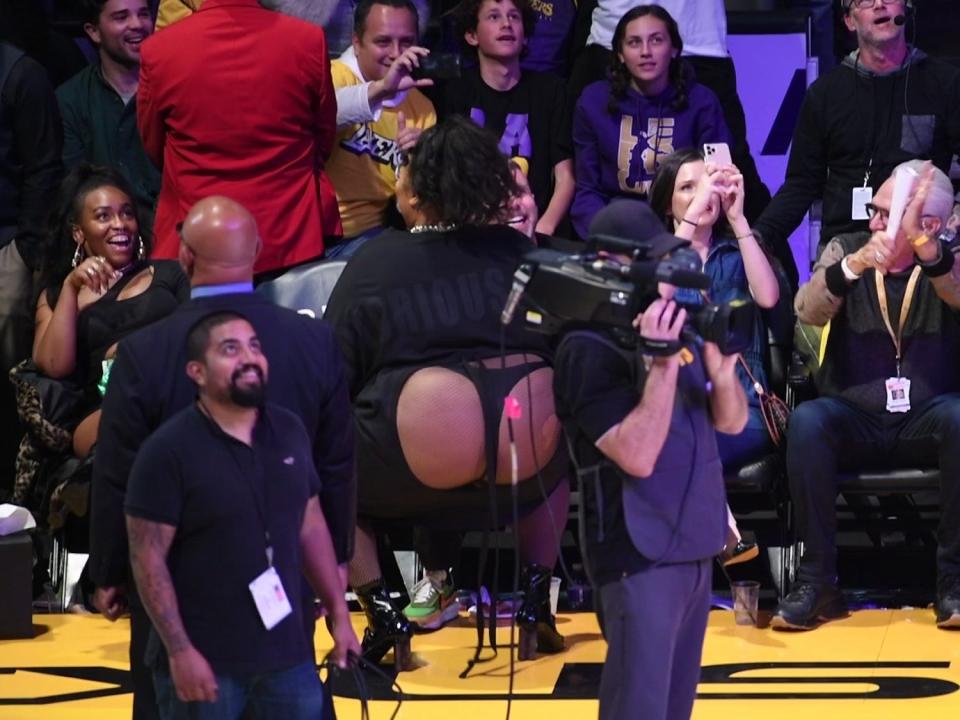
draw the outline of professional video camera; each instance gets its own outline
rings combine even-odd
[[[522,300],[525,320],[530,329],[548,334],[554,334],[576,328],[608,329],[624,347],[640,346],[643,351],[653,354],[671,354],[679,349],[677,344],[642,339],[632,325],[634,318],[659,296],[657,284],[663,282],[682,288],[706,290],[710,284],[698,255],[687,242],[670,236],[672,249],[666,257],[654,250],[655,243],[599,234],[590,237],[583,253],[572,254],[539,248],[528,253],[514,275],[514,282],[501,318],[508,325]],[[687,309],[687,320],[681,336],[681,344],[701,344],[705,341],[715,342],[724,354],[739,353],[749,346],[754,327],[754,304],[748,301],[735,301],[729,303],[677,304]]]

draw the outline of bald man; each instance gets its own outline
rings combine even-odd
[[[353,435],[350,404],[342,360],[330,330],[325,323],[276,306],[252,291],[253,269],[261,244],[255,221],[247,210],[228,198],[215,196],[200,201],[190,211],[181,230],[179,260],[191,282],[191,299],[170,316],[121,341],[104,400],[94,468],[91,513],[90,575],[97,588],[95,602],[105,617],[113,621],[129,606],[131,617],[130,663],[134,682],[134,718],[157,718],[150,668],[143,663],[151,625],[132,587],[124,515],[124,501],[129,473],[141,444],[162,422],[195,400],[195,389],[183,371],[186,362],[184,342],[189,329],[199,319],[215,311],[232,310],[249,319],[273,368],[267,399],[298,414],[313,444],[313,457],[322,487],[319,498],[341,566],[352,556],[355,517],[355,488],[353,482]]]

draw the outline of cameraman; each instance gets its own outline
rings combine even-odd
[[[747,401],[735,373],[736,356],[725,356],[709,341],[701,348],[681,349],[679,339],[687,314],[673,302],[674,286],[659,283],[658,296],[633,322],[642,339],[667,342],[672,346],[656,356],[618,346],[612,333],[593,331],[570,332],[561,342],[556,356],[555,387],[558,414],[571,441],[581,480],[583,518],[581,524],[583,550],[599,600],[608,650],[600,685],[600,718],[686,719],[690,716],[700,672],[700,660],[710,601],[712,559],[723,548],[726,531],[725,492],[714,430],[738,434],[747,421]],[[597,215],[589,231],[653,244],[652,258],[660,258],[681,243],[666,233],[650,209],[638,200],[614,201]]]

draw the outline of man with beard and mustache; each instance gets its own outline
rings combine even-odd
[[[253,268],[261,243],[253,216],[238,203],[218,195],[198,202],[189,212],[181,230],[180,262],[190,280],[192,299],[166,318],[127,337],[119,345],[103,405],[92,484],[89,575],[96,586],[95,604],[108,620],[115,620],[129,606],[131,618],[130,664],[134,693],[134,718],[141,720],[157,717],[151,673],[143,661],[150,622],[136,594],[129,572],[124,507],[128,476],[141,445],[163,422],[193,402],[197,391],[182,370],[186,363],[184,339],[192,325],[214,311],[230,310],[242,313],[255,328],[265,353],[271,358],[274,379],[268,391],[269,400],[298,414],[312,443],[314,465],[322,481],[319,498],[346,581],[345,563],[352,556],[356,515],[356,488],[353,476],[354,439],[351,407],[341,355],[328,324],[277,306],[252,289]],[[313,617],[304,617],[304,633],[313,637]]]
[[[161,181],[160,173],[145,153],[137,126],[136,95],[138,89],[141,43],[155,31],[147,0],[83,0],[84,32],[98,50],[98,63],[89,66],[58,88],[57,95],[64,131],[63,162],[67,169],[84,161],[116,168],[132,186],[141,214],[141,235],[152,237],[153,216]]]
[[[328,529],[316,497],[321,482],[312,463],[310,441],[297,415],[265,400],[268,363],[252,325],[236,312],[217,312],[200,320],[191,330],[186,341],[186,373],[197,387],[197,401],[166,422],[142,447],[132,470],[125,504],[132,568],[153,626],[147,652],[162,717],[236,717],[247,708],[260,717],[312,720],[323,715],[323,693],[315,665],[311,638],[303,634],[303,615],[312,612],[299,591],[301,571],[324,602],[334,643],[333,658],[343,668],[360,647],[351,626]],[[245,597],[248,586],[253,602]]]

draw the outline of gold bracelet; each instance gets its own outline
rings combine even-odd
[[[930,241],[929,236],[925,233],[909,241],[914,248],[919,248],[921,247]]]

